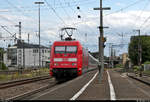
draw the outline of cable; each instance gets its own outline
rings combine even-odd
[[[73,21],[71,16],[69,15],[64,7],[62,7],[63,10],[66,15],[68,16],[69,20],[72,20],[73,22],[74,27],[75,25],[74,21]],[[61,3],[61,0],[59,0],[60,2]],[[65,3],[65,0],[64,1]],[[61,6],[62,6],[63,5],[61,5]]]
[[[120,9],[108,14],[104,15],[105,16],[111,15],[112,14],[117,13],[126,9],[133,6],[134,5],[135,5],[145,0],[137,0],[137,1],[130,4]]]
[[[63,22],[64,26],[66,26],[67,25],[64,20],[60,17],[53,7],[46,1],[48,0],[44,0],[49,8],[49,9],[53,9],[52,10],[59,19]],[[82,34],[79,30],[78,28],[78,31]]]
[[[35,20],[35,22],[38,20],[34,19],[31,17],[32,16],[28,16],[23,13],[25,12],[21,12],[23,11],[14,5],[14,4],[7,0],[5,0],[8,4],[19,12],[21,13],[26,17],[32,18],[34,20]],[[25,28],[27,27],[23,27],[21,28]]]
[[[98,0],[89,1],[91,0],[81,0],[83,1],[79,1],[81,2],[80,5],[84,5],[93,3],[96,3],[94,2]],[[77,2],[75,1],[72,2],[65,2],[63,7],[68,7],[68,3],[70,4],[73,3],[75,4],[69,5],[73,7],[73,6],[77,6],[75,3]],[[54,5],[58,5],[56,6],[54,7],[56,8],[62,8],[60,7],[59,6],[61,4],[56,4]],[[86,2],[86,3],[83,2],[87,1]],[[66,4],[67,6],[65,6]],[[87,2],[88,1],[90,2]]]
[[[55,10],[47,1],[48,0],[44,0],[49,8],[50,9],[54,12],[57,17],[61,20],[64,25],[66,25],[65,21],[63,20]]]
[[[3,16],[1,14],[0,17],[1,18],[9,22],[14,25],[16,25],[16,23]]]
[[[84,21],[84,19],[82,19],[83,17],[81,17],[81,21],[82,20],[82,22],[80,22],[81,23],[85,22],[84,23],[86,26],[87,24],[87,27],[93,32],[91,33],[95,33],[95,29],[94,31],[87,23],[89,21]],[[82,12],[79,8],[80,14],[81,12],[83,16],[86,17],[84,13],[85,12]],[[75,0],[74,1],[76,4],[76,6],[79,6],[79,2],[78,4]],[[71,9],[72,10],[75,12],[71,6],[69,4],[69,6]],[[76,24],[79,24],[79,22],[78,23]]]
[[[140,27],[142,30],[142,26],[143,27],[145,23],[147,23],[150,18],[150,15],[143,23]]]
[[[140,12],[139,16],[136,17],[134,25],[136,25],[138,18],[141,18],[141,16],[145,8],[149,5],[150,1],[148,0],[148,4],[147,2],[143,7],[142,11]],[[141,29],[141,26],[140,27]]]

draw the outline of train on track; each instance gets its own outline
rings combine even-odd
[[[62,41],[55,41],[51,47],[51,53],[50,64],[50,75],[54,77],[59,80],[59,79],[69,77],[74,77],[79,76],[88,71],[96,69],[98,64],[99,64],[99,61],[93,57],[89,52],[88,54],[88,50],[83,47],[79,41],[75,40],[66,40]]]

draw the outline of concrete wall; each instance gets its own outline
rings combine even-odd
[[[146,70],[150,70],[150,64],[144,64],[144,72]]]

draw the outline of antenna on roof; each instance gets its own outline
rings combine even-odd
[[[76,39],[72,39],[73,31],[78,29],[71,27],[63,27],[65,28],[61,28],[61,36],[60,34],[61,40],[75,40]],[[66,34],[69,36],[64,39],[63,38],[63,36]],[[70,33],[69,34],[69,32],[70,32]]]

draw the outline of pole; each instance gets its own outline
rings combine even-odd
[[[28,45],[29,43],[29,32],[28,34]]]
[[[22,75],[22,51],[20,46],[20,52],[19,50],[20,56],[20,61],[21,67],[20,65],[21,73]],[[21,38],[21,22],[19,22],[19,35],[20,45],[22,43]],[[24,55],[23,57],[23,65],[24,63]]]
[[[21,41],[21,22],[19,22],[19,38]]]
[[[98,68],[99,66],[99,81],[100,83],[103,76],[104,64],[104,50],[103,43],[104,45],[103,38],[104,38],[103,33],[103,27],[104,29],[103,24],[103,10],[110,10],[110,8],[102,8],[102,0],[100,0],[100,8],[94,8],[94,10],[100,10],[100,24],[99,29],[100,33],[99,42],[99,62],[101,62],[101,67],[99,64]]]
[[[35,53],[34,55],[34,69],[35,67]]]
[[[113,47],[111,45],[111,61],[112,65],[111,63],[113,69]]]
[[[113,43],[108,43],[109,45],[109,68],[111,68],[111,48]]]
[[[19,39],[17,39],[17,45],[21,47],[19,48],[17,54],[18,52],[18,60],[17,58],[18,62],[17,61],[18,69],[19,72],[19,69],[22,69],[22,56],[21,43],[22,43],[21,40],[21,22],[19,22],[19,25],[15,25],[15,27],[19,27]]]
[[[140,75],[139,75],[141,78],[142,74],[142,69],[141,71],[142,67],[141,65],[142,59],[142,54],[141,43],[140,30],[137,30],[139,35],[138,50],[139,60],[140,71]]]
[[[24,45],[24,41],[22,42],[23,44],[23,68],[25,68],[25,50]]]
[[[139,75],[141,78],[142,74],[142,65],[141,67],[142,59],[142,47],[141,42],[140,29],[136,30],[132,30],[134,31],[137,31],[138,33],[138,64],[140,68],[140,72]]]
[[[109,69],[110,67],[110,59],[111,55],[110,52],[111,48],[109,44]]]
[[[41,56],[40,43],[40,3],[39,5],[39,68],[41,68]]]
[[[103,74],[104,64],[104,50],[102,42],[103,34],[103,10],[100,10],[100,57],[99,61],[101,61],[101,67],[100,76],[101,74],[100,80],[101,81],[103,75],[102,74]],[[100,0],[100,8],[102,8],[102,0]]]
[[[85,33],[85,44],[87,43],[87,33]],[[85,45],[86,49],[87,49],[89,48]]]
[[[2,49],[0,49],[0,69],[2,69]]]
[[[41,68],[41,55],[40,42],[40,4],[44,4],[44,2],[36,2],[34,3],[39,5],[39,13],[38,11],[39,15],[39,68]]]

